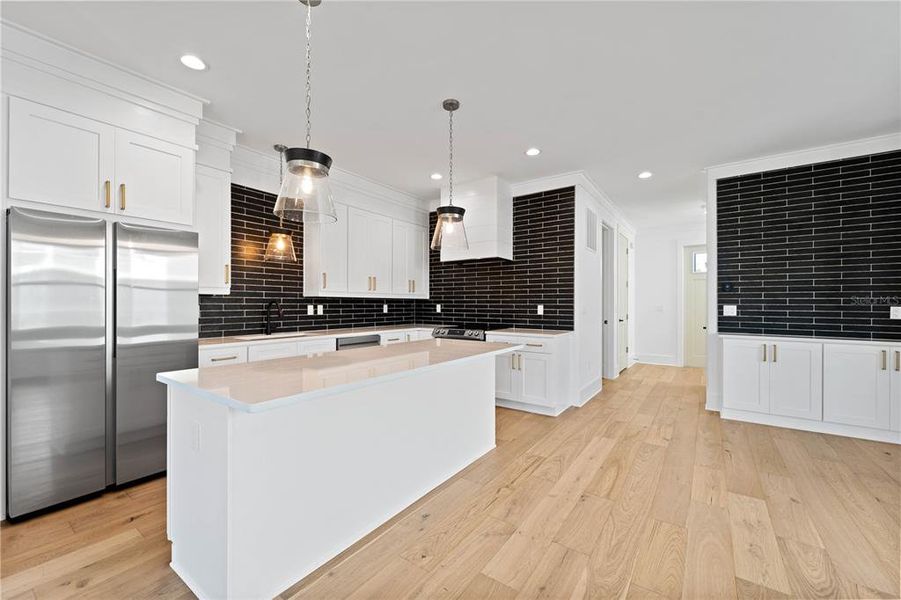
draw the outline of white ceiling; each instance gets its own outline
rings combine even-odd
[[[637,226],[702,219],[703,168],[707,166],[898,131],[901,127],[901,43],[898,2],[347,2],[327,0],[314,13],[314,101],[313,146],[334,156],[335,165],[426,198],[438,196],[430,172],[446,172],[446,117],[440,101],[452,95],[463,103],[455,119],[458,180],[497,174],[513,182],[584,169]],[[300,144],[303,138],[303,7],[293,0],[270,2],[3,2],[1,17],[211,100],[206,115],[244,130],[240,143],[265,151],[275,143]],[[204,73],[188,71],[177,58],[186,51],[200,55],[211,67]],[[543,150],[538,158],[526,158],[522,152],[533,144]],[[655,172],[649,181],[636,178],[642,169]]]

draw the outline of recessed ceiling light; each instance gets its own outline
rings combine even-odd
[[[531,147],[524,152],[528,156],[536,156],[540,154],[541,150],[535,147]]]
[[[652,177],[653,175],[654,174],[649,171],[644,171],[640,173],[639,172],[638,177],[641,179],[648,179]]]
[[[439,173],[435,172],[430,175],[430,178],[433,180],[441,180],[443,177],[441,173]]]
[[[186,54],[181,56],[180,60],[183,65],[193,70],[204,70],[207,68],[206,64],[202,59],[195,55],[191,54]]]

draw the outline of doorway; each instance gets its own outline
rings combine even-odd
[[[628,300],[629,294],[629,240],[621,233],[617,233],[617,266],[616,283],[617,299],[616,303],[617,311],[617,334],[618,352],[617,371],[621,372],[628,367],[629,342],[628,335],[629,304]]]
[[[603,364],[602,373],[604,378],[611,379],[617,377],[616,361],[617,357],[615,327],[616,321],[616,296],[614,284],[614,278],[615,236],[612,228],[606,224],[601,225],[601,265],[602,271],[601,275],[602,334],[602,360]]]
[[[683,313],[684,321],[683,329],[684,335],[684,366],[695,367],[704,367],[706,363],[707,329],[707,293],[706,289],[707,275],[707,250],[705,245],[684,246],[683,269],[684,309]]]

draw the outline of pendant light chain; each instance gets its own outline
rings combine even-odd
[[[453,143],[453,111],[449,111],[449,179],[448,183],[449,193],[449,205],[453,206],[453,152],[454,148]]]
[[[284,148],[279,150],[280,184],[280,188],[284,181],[284,165],[285,161],[284,158],[285,152]],[[282,214],[279,218],[279,224],[280,228],[284,227],[284,217]]]
[[[312,67],[311,48],[311,24],[312,2],[307,2],[306,29],[306,121],[306,147],[311,148],[311,107],[312,99],[311,76]]]

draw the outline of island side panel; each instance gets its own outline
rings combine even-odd
[[[231,409],[179,387],[169,385],[168,398],[167,473],[168,525],[173,543],[171,567],[199,598],[228,598],[227,577],[228,506],[227,486],[229,449],[228,445]]]
[[[229,590],[233,597],[272,597],[299,580],[487,452],[495,446],[494,355],[458,364],[450,363],[438,369],[260,413],[232,413],[230,488]]]

